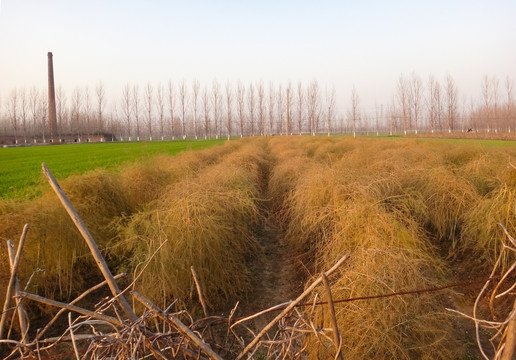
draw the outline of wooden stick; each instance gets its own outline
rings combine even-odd
[[[18,276],[16,275],[14,292],[16,305],[18,309],[18,315],[21,333],[21,342],[26,344],[26,338],[28,329],[27,318],[27,314],[24,308],[21,300],[18,296],[20,291],[20,287],[19,280]],[[7,247],[9,256],[11,272],[12,273],[13,271],[15,259],[14,246],[11,240],[7,240]]]
[[[189,338],[203,351],[212,359],[219,360],[223,359],[216,353],[193,332],[184,324],[180,320],[174,316],[170,314],[166,314],[160,309],[142,295],[135,290],[131,290],[131,294],[149,310],[153,313],[159,317],[164,320]]]
[[[201,303],[203,310],[205,316],[208,317],[209,315],[207,308],[201,289],[200,283],[195,269],[194,266],[191,266],[191,270],[196,287],[198,294],[200,303]]]
[[[42,337],[50,327],[66,310],[67,309],[63,308],[58,311],[58,312],[45,326],[37,335],[35,339],[36,341],[42,338]],[[100,288],[105,285],[106,285],[107,281],[106,280],[92,287],[84,292],[68,304],[73,305],[81,300],[92,292]],[[124,273],[120,273],[122,274],[118,274],[113,278],[116,280],[127,275]]]
[[[71,312],[69,312],[68,315],[68,319],[70,335],[73,347],[75,354],[77,360],[80,360],[80,357],[78,349],[76,344],[75,337],[74,333],[73,333],[71,317]]]
[[[237,357],[236,360],[242,359],[260,340],[273,326],[293,308],[307,296],[314,288],[320,284],[322,280],[322,275],[308,287],[297,299],[292,302],[278,315],[267,325],[263,328],[260,332],[244,349]],[[324,273],[327,277],[328,276],[345,262],[350,256],[346,254],[330,269]]]
[[[122,296],[118,296],[121,292],[96,243],[66,195],[50,171],[46,166],[45,163],[42,163],[42,169],[45,176],[72,220],[85,240],[98,266],[107,282],[112,293],[117,299],[122,308],[131,321],[136,321],[137,317],[127,300]]]
[[[337,348],[337,357],[344,360],[344,358],[341,350],[341,346],[340,333],[339,333],[337,321],[333,299],[331,289],[326,275],[322,274],[323,283],[325,287],[328,294],[328,304],[330,308],[331,315],[332,321],[333,333],[335,345]]]
[[[123,325],[117,318],[91,311],[77,306],[64,303],[49,299],[33,294],[25,292],[20,292],[21,297],[53,306],[68,309],[66,310],[72,311],[101,320],[103,320],[119,327],[123,327]]]
[[[7,317],[8,311],[10,305],[10,301],[14,290],[15,280],[17,277],[17,270],[20,262],[21,254],[29,227],[29,224],[25,224],[22,233],[16,254],[11,270],[11,274],[7,288],[5,300],[2,315],[0,321],[0,339],[3,339],[4,335],[4,328]]]

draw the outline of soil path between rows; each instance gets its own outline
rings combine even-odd
[[[238,312],[241,316],[245,316],[256,313],[295,298],[299,295],[302,290],[303,284],[297,275],[293,258],[287,248],[284,238],[285,234],[272,209],[268,188],[270,175],[275,162],[267,146],[266,151],[269,158],[267,165],[261,168],[261,196],[263,200],[261,210],[264,221],[256,235],[259,242],[263,249],[263,256],[258,255],[252,259],[251,264],[253,279],[253,289],[246,300],[242,301]],[[277,311],[255,318],[249,325],[254,330],[260,330],[277,315]]]

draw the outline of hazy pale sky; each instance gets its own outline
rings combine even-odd
[[[341,108],[347,106],[352,86],[356,85],[363,108],[370,109],[376,104],[390,103],[399,75],[415,71],[426,81],[430,73],[442,81],[448,73],[454,77],[459,89],[459,96],[478,96],[483,75],[498,76],[502,87],[507,75],[516,81],[516,0],[484,1],[371,1],[280,1],[216,1],[44,0],[0,0],[0,95],[4,100],[13,88],[36,86],[45,90],[47,78],[47,52],[53,52],[56,83],[69,93],[76,87],[89,85],[92,89],[102,80],[110,99],[118,98],[125,83],[140,84],[185,80],[189,85],[194,78],[209,86],[215,77],[222,83],[241,80],[246,84],[259,81],[279,83],[318,80],[323,90],[335,85]]]

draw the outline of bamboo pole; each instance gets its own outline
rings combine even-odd
[[[191,270],[193,278],[195,283],[199,298],[199,300],[202,306],[203,310],[205,316],[208,317],[209,315],[206,304],[204,298],[199,281],[198,276],[194,267],[195,266],[191,266]]]
[[[99,268],[107,282],[112,293],[124,311],[131,321],[136,321],[137,317],[127,300],[121,293],[121,292],[96,243],[66,195],[50,171],[44,163],[42,163],[42,171],[45,176],[72,220],[85,240]]]
[[[292,309],[308,295],[317,286],[323,281],[322,276],[321,276],[308,287],[297,299],[292,302],[278,315],[267,325],[263,328],[260,332],[244,349],[237,357],[236,360],[242,359],[253,347],[257,345],[261,338],[282,318]],[[324,273],[324,275],[328,276],[344,263],[349,257],[346,253],[334,266]]]
[[[10,305],[10,301],[14,290],[15,281],[23,247],[25,242],[26,236],[29,228],[29,224],[25,224],[22,233],[16,254],[11,270],[11,274],[7,288],[5,300],[2,315],[0,321],[0,339],[3,339],[4,335],[4,328],[7,317],[8,311]]]
[[[344,356],[343,356],[341,348],[341,344],[340,333],[339,333],[337,321],[333,299],[331,289],[326,275],[322,274],[323,283],[328,294],[328,306],[329,304],[331,314],[334,339],[335,345],[337,349],[337,357],[344,360]]]
[[[176,317],[170,314],[166,314],[160,309],[142,295],[135,290],[131,290],[131,294],[149,310],[160,318],[164,320],[189,338],[203,351],[212,359],[217,360],[222,360],[222,358],[209,347],[209,345],[205,343],[192,331]]]
[[[34,301],[61,308],[76,312],[80,314],[108,322],[116,326],[122,327],[123,325],[117,318],[106,315],[88,310],[77,306],[49,299],[33,294],[21,291],[19,294],[20,297],[29,299]]]
[[[28,329],[27,318],[27,314],[23,306],[21,299],[18,297],[20,290],[19,278],[16,273],[15,285],[14,290],[15,299],[20,327],[21,335],[21,342],[26,344],[26,338]],[[9,255],[11,273],[13,273],[13,269],[15,260],[14,246],[11,240],[7,240],[7,247]]]

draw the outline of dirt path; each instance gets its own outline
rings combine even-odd
[[[262,196],[264,200],[262,208],[262,215],[265,220],[257,234],[258,239],[263,248],[263,256],[257,256],[252,261],[251,266],[253,273],[253,290],[246,300],[242,301],[238,313],[243,316],[255,313],[295,298],[302,290],[303,284],[296,276],[295,266],[284,242],[284,234],[275,217],[270,207],[270,198],[268,194],[268,186],[270,173],[275,160],[271,160],[268,166],[262,170]],[[254,330],[263,328],[278,313],[271,313],[254,320]]]

